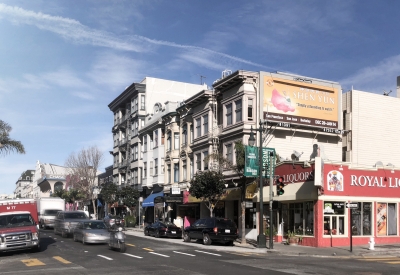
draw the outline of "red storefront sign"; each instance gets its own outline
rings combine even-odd
[[[369,197],[384,197],[393,198],[400,197],[400,171],[388,169],[368,170],[360,170],[350,169],[346,166],[341,166],[329,164],[323,164],[323,178],[324,194],[327,195],[346,196]]]
[[[284,178],[284,182],[285,184],[294,183],[299,183],[311,181],[314,181],[314,163],[311,164],[310,167],[304,167],[303,165],[299,164],[288,163],[284,163],[276,167],[275,172],[275,176],[281,176]]]

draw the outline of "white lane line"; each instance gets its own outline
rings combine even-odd
[[[194,251],[198,252],[208,254],[216,256],[222,256],[220,254],[216,254],[203,251],[197,250]]]
[[[189,256],[195,256],[195,255],[181,252],[175,251],[172,252],[176,253],[181,254]]]
[[[122,254],[124,255],[136,258],[138,258],[142,259],[144,257],[136,256],[131,254],[125,253]]]
[[[101,255],[97,255],[97,256],[104,258],[108,260],[112,260],[114,259]]]
[[[160,256],[165,257],[171,257],[166,255],[165,255],[153,252],[149,252],[149,253]]]

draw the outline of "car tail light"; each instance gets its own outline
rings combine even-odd
[[[216,227],[213,228],[214,233],[218,233],[218,228]]]
[[[160,230],[166,230],[168,228],[162,227],[161,226]]]

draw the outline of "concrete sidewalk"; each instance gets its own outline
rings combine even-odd
[[[234,246],[228,246],[217,244],[213,244],[207,247],[207,249],[212,249],[220,251],[231,251],[249,253],[253,252],[256,253],[270,253],[290,256],[335,257],[369,257],[381,255],[400,256],[400,244],[380,245],[375,245],[375,250],[369,250],[369,245],[357,246],[353,246],[351,253],[350,251],[350,247],[332,247],[320,248],[305,246],[299,246],[288,245],[281,243],[274,243],[273,249],[263,248],[257,248],[257,243],[253,240],[247,240],[246,244],[242,245],[239,239],[234,244]],[[153,238],[155,237],[144,236],[143,228],[134,227],[136,228],[127,228],[125,232],[128,235],[132,235],[145,238]],[[166,242],[183,244],[198,247],[202,245],[197,242],[193,241],[189,243],[183,242],[183,239],[159,238],[158,240]],[[268,247],[268,240],[267,245]]]

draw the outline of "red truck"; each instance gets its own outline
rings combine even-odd
[[[9,200],[0,200],[0,252],[4,252],[18,250],[25,250],[40,251],[40,240],[38,224],[38,218],[36,201],[33,199],[11,199]]]

